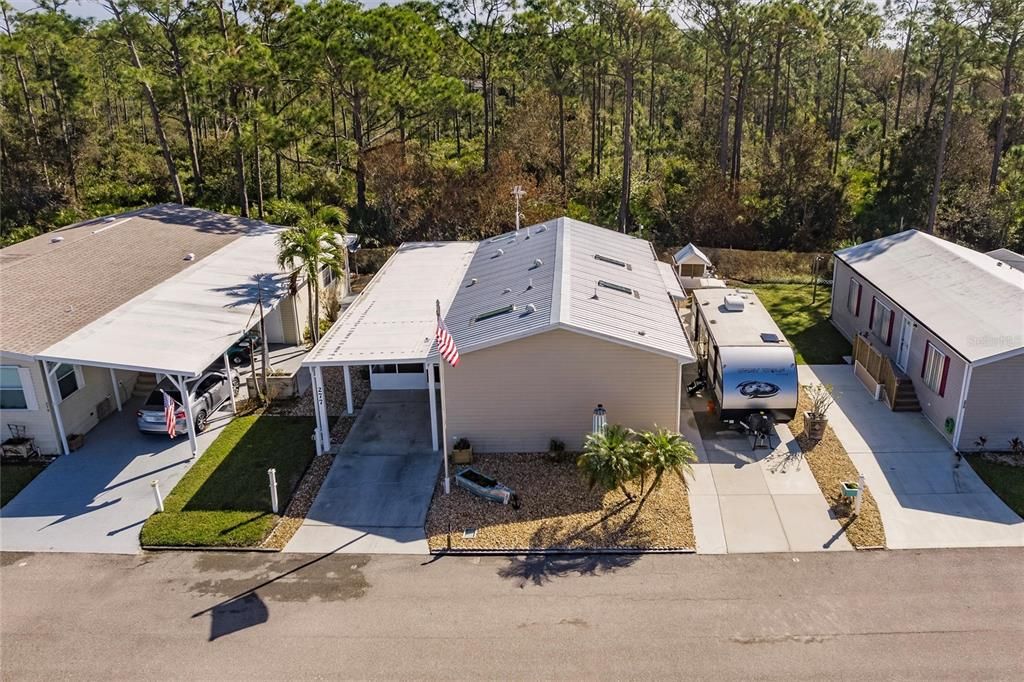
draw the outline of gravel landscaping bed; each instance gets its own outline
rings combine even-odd
[[[325,367],[322,371],[324,379],[328,416],[338,416],[345,413],[346,405],[344,370],[340,367]],[[287,416],[315,416],[311,387],[300,397],[288,400],[273,401],[266,409],[267,414]],[[351,373],[351,381],[353,393],[353,406],[358,409],[362,407],[370,391],[367,367],[353,367]]]
[[[803,412],[810,409],[810,403],[801,389],[796,417],[790,422],[789,426],[802,450],[814,477],[833,512],[844,528],[849,542],[856,548],[869,548],[884,547],[886,543],[884,528],[879,510],[869,488],[865,489],[859,516],[853,517],[851,501],[842,495],[840,484],[844,481],[858,481],[859,473],[831,427],[827,427],[825,435],[821,441],[813,441],[804,434]]]
[[[488,551],[575,550],[692,550],[696,544],[685,485],[675,476],[665,476],[661,485],[641,507],[638,502],[629,502],[621,491],[603,493],[600,489],[590,490],[577,468],[573,456],[552,457],[546,453],[475,455],[474,469],[512,488],[519,495],[520,509],[483,500],[453,485],[450,496],[443,495],[443,481],[438,481],[427,518],[426,528],[430,550],[436,552],[448,549]],[[463,531],[469,528],[478,529],[475,539],[463,538]]]

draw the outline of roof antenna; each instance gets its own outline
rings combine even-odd
[[[592,297],[591,296],[592,300],[598,300],[599,298],[596,284],[594,288],[594,293]]]
[[[521,215],[520,210],[520,199],[525,196],[526,193],[523,189],[521,185],[515,185],[511,192],[512,195],[515,199],[516,206],[515,209],[515,226],[516,236],[519,237],[520,227],[520,219]]]

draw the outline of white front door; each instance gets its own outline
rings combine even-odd
[[[913,326],[913,320],[904,313],[902,320],[900,337],[896,363],[901,370],[906,371],[909,355]]]

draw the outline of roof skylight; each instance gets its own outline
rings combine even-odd
[[[604,280],[599,280],[597,284],[601,287],[627,294],[639,298],[639,293],[629,287]]]
[[[476,316],[474,319],[475,322],[479,322],[508,313],[513,312],[517,309],[515,305],[511,305],[489,311]]]
[[[594,257],[597,260],[614,265],[625,268],[628,270],[632,270],[632,266],[624,261],[614,258],[600,254],[595,254]]]

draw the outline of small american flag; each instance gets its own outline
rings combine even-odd
[[[176,403],[167,392],[162,391],[163,395],[164,406],[165,424],[167,432],[170,438],[176,438]]]
[[[460,359],[457,347],[452,337],[448,331],[440,314],[439,305],[438,307],[436,338],[437,346],[439,354],[453,367],[457,367]]]

